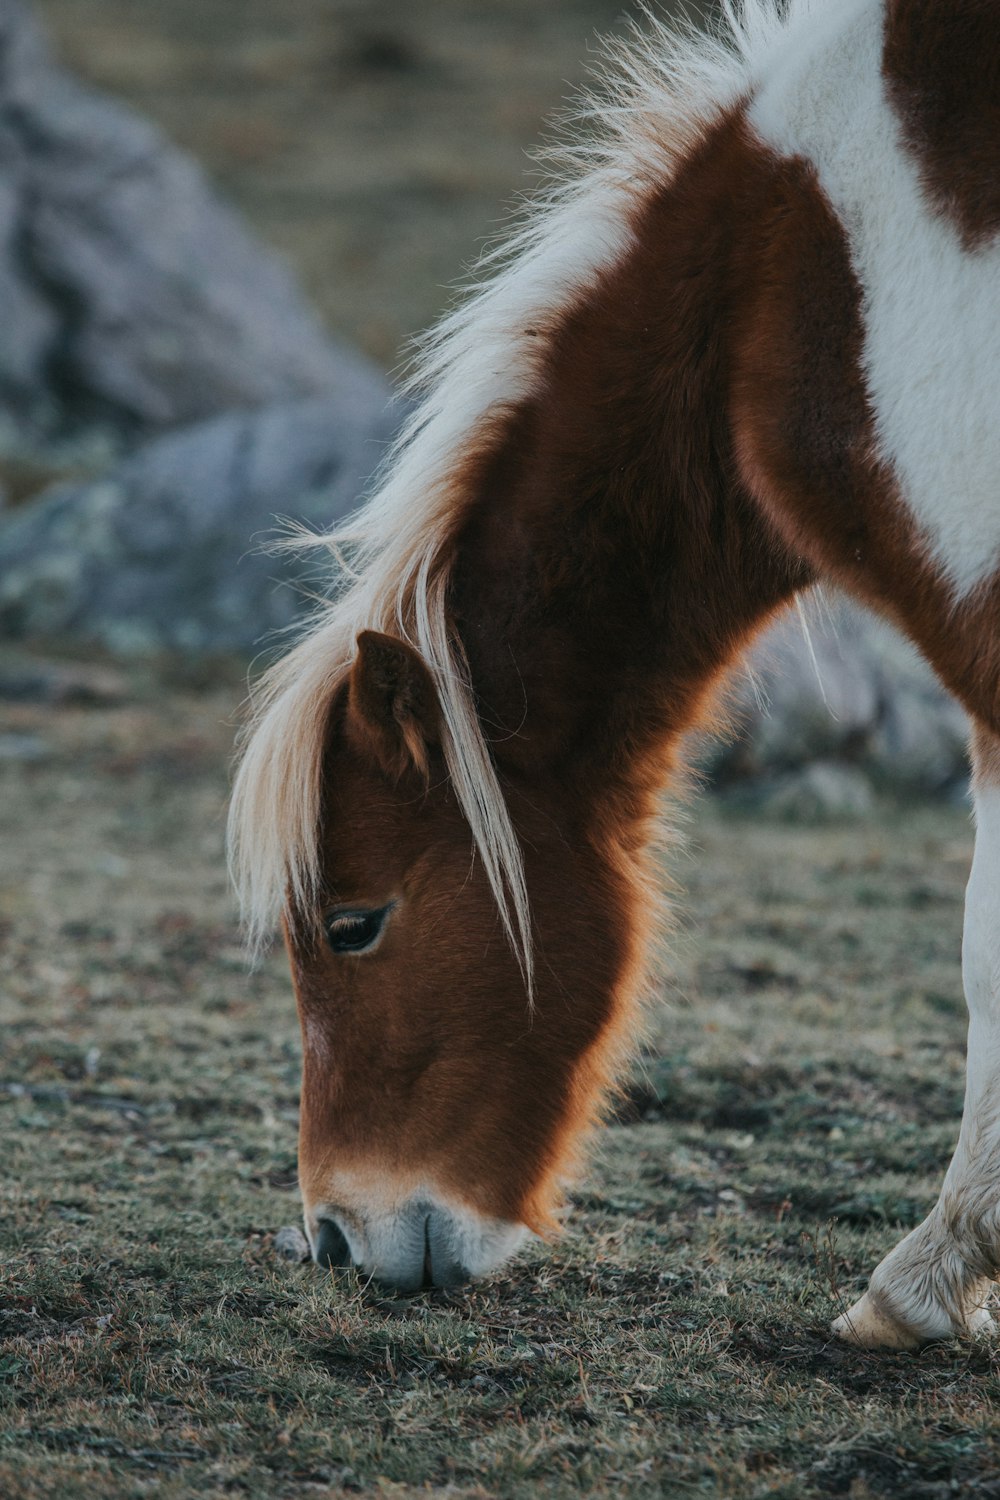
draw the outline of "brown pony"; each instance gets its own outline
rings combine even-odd
[[[369,505],[324,544],[347,564],[351,581],[265,684],[238,775],[232,814],[233,862],[256,941],[283,917],[304,1037],[300,1172],[309,1240],[318,1262],[356,1263],[393,1286],[446,1285],[497,1267],[526,1232],[552,1226],[564,1183],[627,1049],[656,923],[656,881],[650,858],[661,791],[676,771],[682,739],[707,721],[724,676],[762,626],[815,580],[830,581],[896,621],[973,715],[979,835],[966,923],[965,974],[974,1041],[961,1139],[938,1205],[875,1272],[868,1294],[835,1327],[860,1343],[905,1345],[990,1323],[983,1301],[1000,1262],[1000,418],[1000,0],[741,0],[718,37],[677,36],[660,27],[622,51],[592,139],[571,146],[556,184],[475,294],[431,339],[417,374],[424,398]]]

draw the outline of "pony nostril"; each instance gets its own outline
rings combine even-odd
[[[344,1268],[352,1265],[352,1259],[346,1238],[336,1222],[330,1219],[320,1219],[317,1228],[314,1251],[314,1258],[317,1264],[335,1268]]]

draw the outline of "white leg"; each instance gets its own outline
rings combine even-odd
[[[992,1331],[995,1326],[986,1305],[1000,1266],[1000,741],[978,730],[973,735],[973,755],[976,846],[967,892],[963,941],[963,981],[970,1018],[965,1102],[959,1141],[934,1210],[877,1266],[865,1295],[833,1324],[834,1331],[850,1342],[871,1347],[910,1347],[957,1333]]]

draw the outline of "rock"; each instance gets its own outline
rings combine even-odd
[[[763,765],[800,764],[818,754],[850,754],[868,735],[880,716],[883,682],[870,641],[871,622],[858,611],[847,606],[833,614],[813,608],[805,625],[797,610],[790,611],[757,647],[750,665],[755,681],[743,691],[744,713],[750,716],[754,753]]]
[[[276,1232],[273,1242],[274,1253],[281,1258],[297,1263],[305,1262],[312,1258],[308,1243],[302,1230],[297,1226],[284,1226]]]
[[[759,809],[774,817],[802,824],[818,824],[859,819],[869,814],[875,805],[870,779],[857,767],[818,760],[762,786],[755,800]]]
[[[148,122],[77,81],[55,63],[29,11],[17,0],[0,0],[0,297],[4,310],[4,336],[0,343],[0,409],[13,414],[20,425],[53,436],[96,424],[129,440],[234,409],[323,394],[344,398],[380,390],[380,377],[362,356],[332,343],[280,260],[255,242],[232,212],[215,197],[199,167]]]
[[[734,718],[740,732],[734,742],[708,750],[705,763],[711,775],[724,786],[762,777],[761,794],[777,795],[782,774],[817,761],[824,762],[823,776],[837,764],[854,772],[836,792],[832,784],[787,788],[788,801],[813,805],[813,816],[828,798],[861,808],[865,798],[855,774],[862,773],[868,787],[885,786],[907,792],[948,794],[967,779],[967,718],[912,646],[884,622],[841,598],[811,600],[804,606],[806,621],[790,610],[755,648],[743,678],[736,681]]]
[[[872,736],[868,753],[871,765],[904,785],[936,791],[947,791],[952,783],[966,784],[968,772],[968,719],[958,703],[944,691],[927,665],[907,642],[885,626],[872,639],[877,646],[883,683],[880,718]]]
[[[31,503],[56,483],[81,483],[98,476],[121,457],[126,445],[121,435],[99,428],[80,428],[70,435],[57,436],[30,430],[3,407],[3,397],[0,393],[0,522],[4,512]]]
[[[302,612],[296,581],[313,581],[317,566],[264,555],[259,545],[283,515],[321,529],[355,505],[398,420],[385,380],[365,358],[331,342],[278,259],[258,245],[210,189],[198,166],[146,122],[72,78],[56,64],[21,0],[0,0],[0,288],[6,319],[0,350],[0,633],[10,638],[72,638],[126,652],[249,652]]]
[[[271,633],[291,624],[304,610],[303,587],[323,588],[330,570],[316,561],[274,556],[263,549],[283,517],[320,529],[354,508],[398,421],[388,385],[364,385],[329,398],[228,415],[178,431],[143,446],[96,482],[56,488],[30,506],[0,516],[0,635],[15,639],[64,638],[98,643],[126,655],[175,650],[191,653],[256,651]]]

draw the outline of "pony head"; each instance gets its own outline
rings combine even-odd
[[[304,1042],[299,1175],[310,1246],[319,1263],[355,1264],[398,1289],[450,1284],[492,1271],[530,1231],[543,1232],[554,1225],[561,1189],[596,1112],[623,1036],[623,992],[634,987],[634,890],[624,862],[613,859],[600,830],[567,793],[537,785],[506,789],[525,852],[525,879],[531,903],[534,982],[511,944],[445,763],[442,705],[427,665],[412,647],[383,632],[363,631],[350,667],[332,695],[323,736],[317,874],[311,893],[288,907],[284,923]]]

